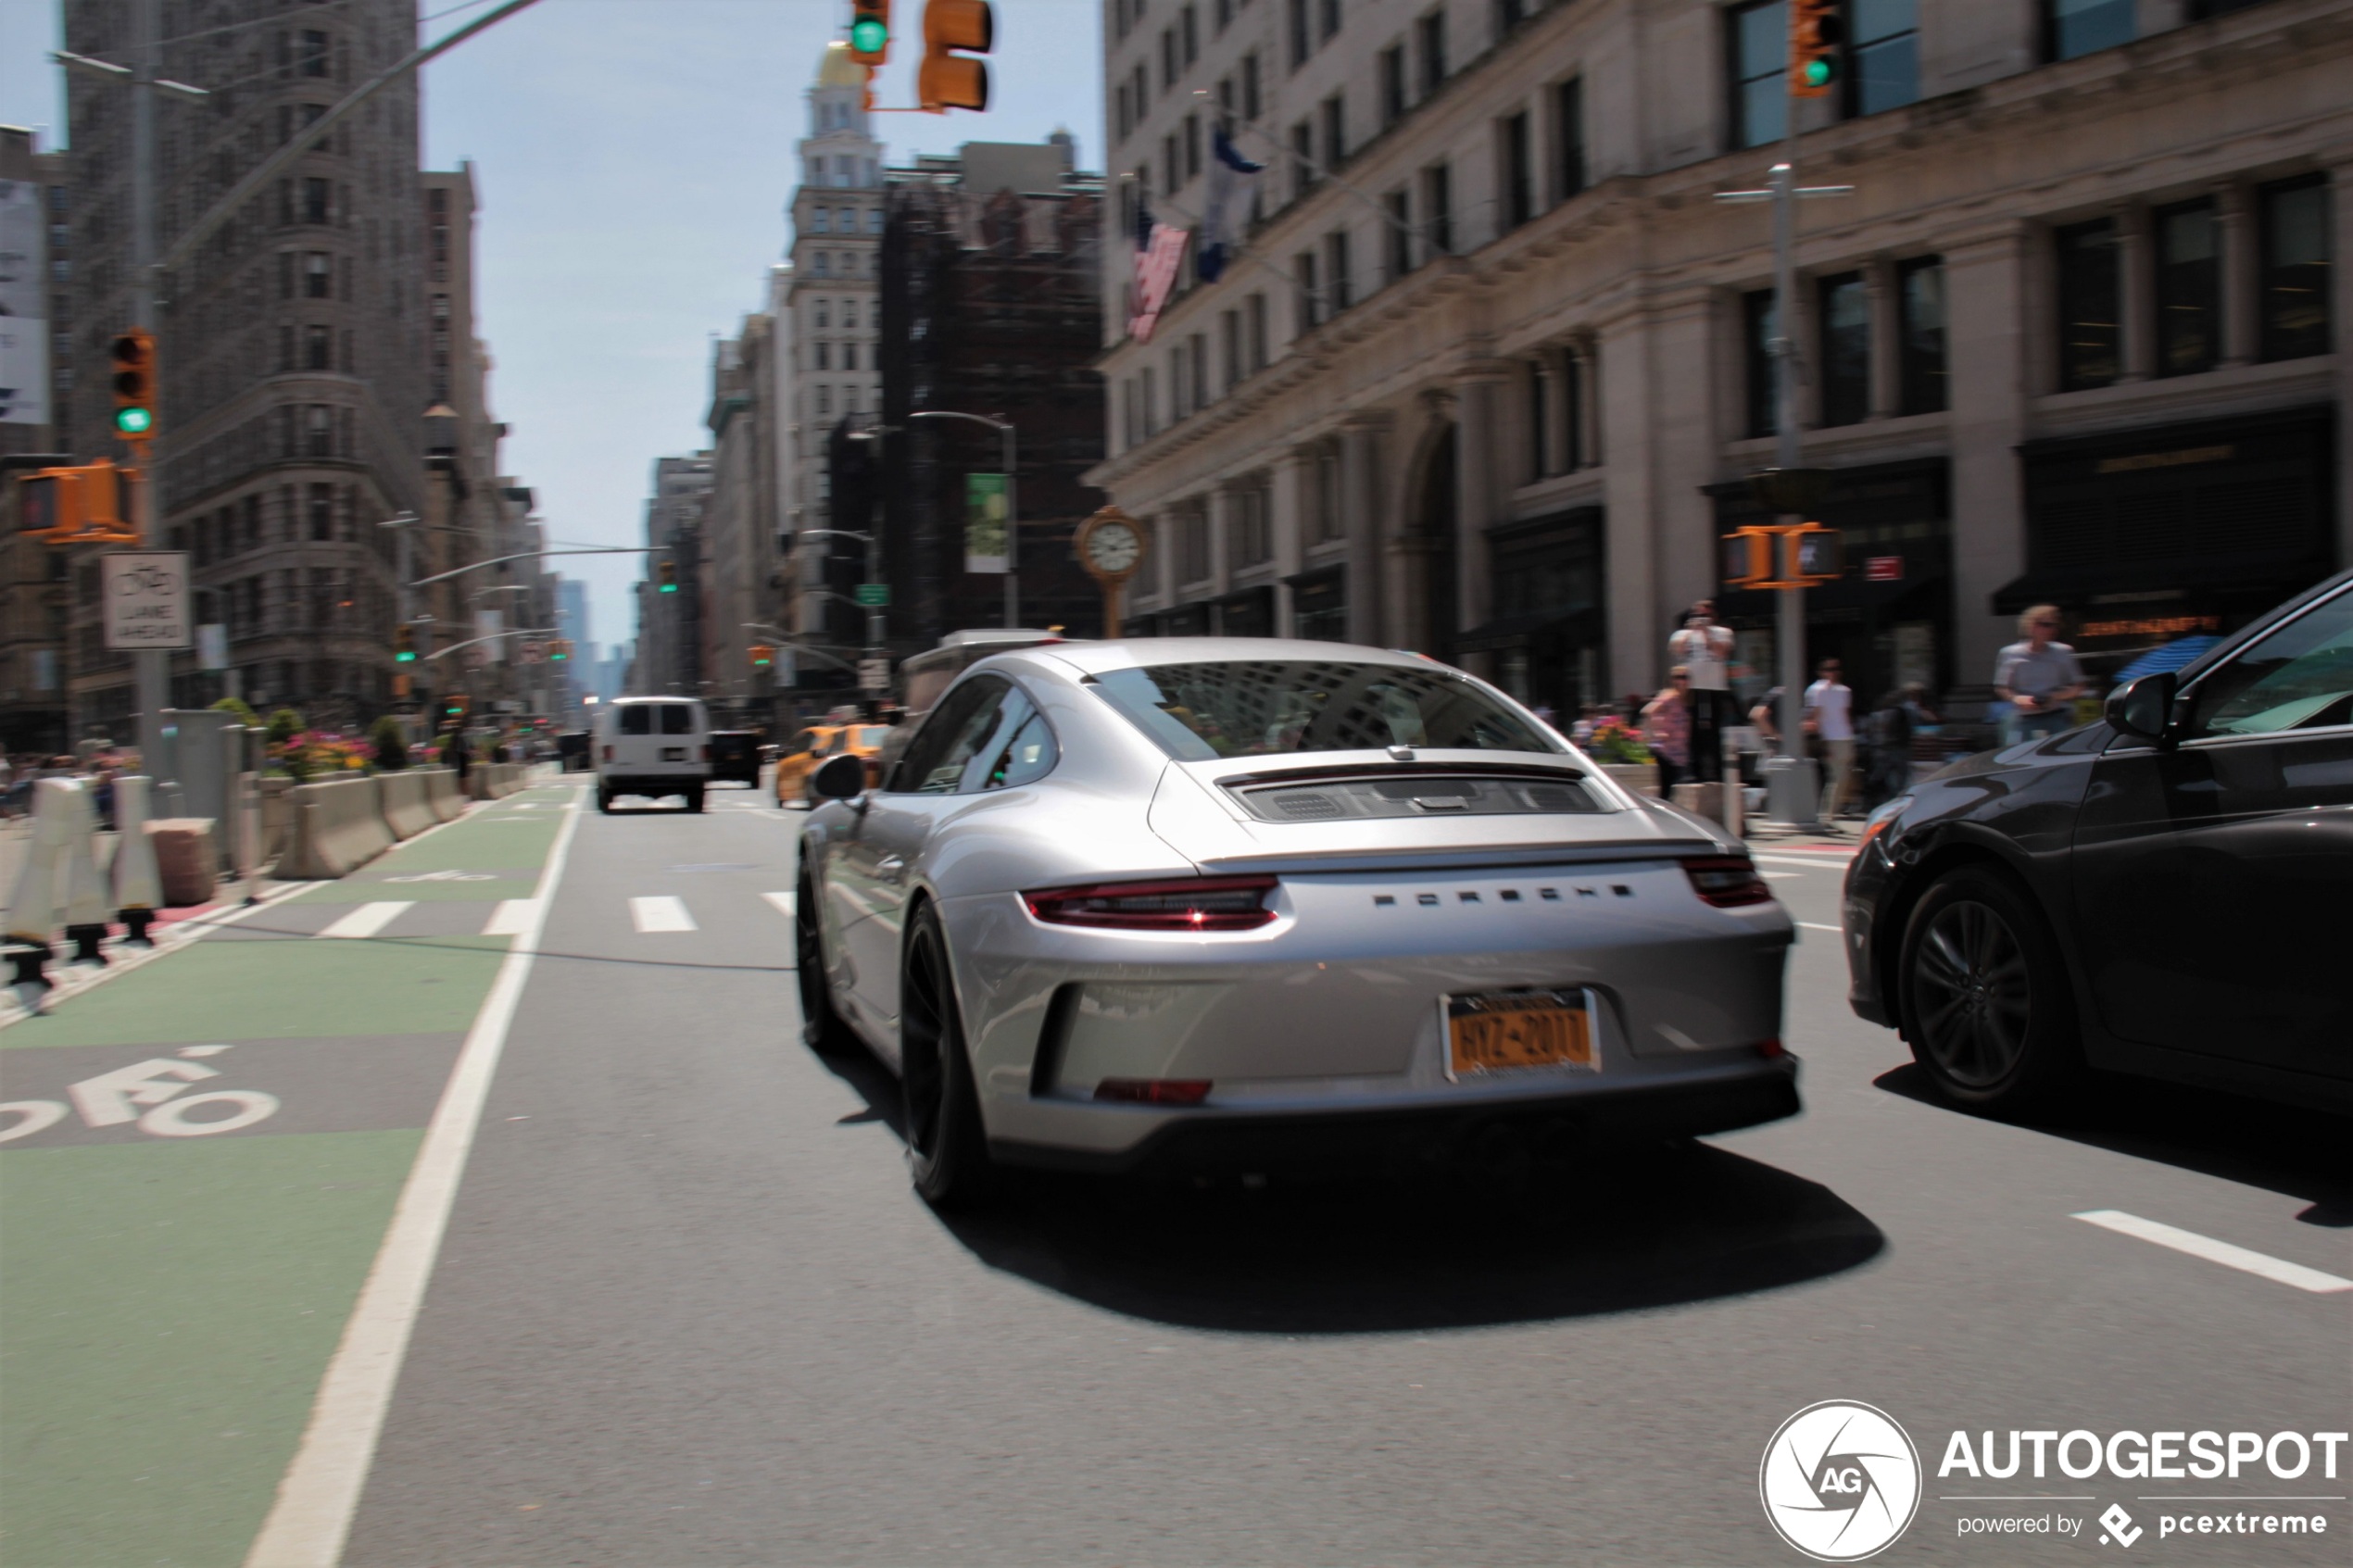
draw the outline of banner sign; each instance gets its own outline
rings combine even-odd
[[[1001,473],[969,473],[966,477],[965,569],[966,573],[1002,574],[1008,571],[1007,529],[1009,513],[1008,475]]]

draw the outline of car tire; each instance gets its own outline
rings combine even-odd
[[[925,904],[910,926],[900,996],[900,1068],[907,1147],[913,1186],[925,1201],[942,1211],[970,1210],[984,1204],[996,1189],[996,1173],[988,1151],[943,931],[935,907]]]
[[[2045,1108],[2063,1099],[2085,1076],[2074,1004],[2064,958],[2042,912],[2009,876],[1987,867],[1967,867],[1944,875],[1923,895],[1907,922],[1901,957],[1901,1017],[1916,1060],[1945,1099],[1968,1109],[2005,1114]]]
[[[794,908],[796,980],[802,1018],[802,1043],[822,1056],[846,1055],[858,1044],[852,1031],[835,1008],[826,980],[820,911],[812,878],[804,874],[799,881]]]
[[[600,787],[598,791],[596,798],[597,809],[600,814],[608,814],[611,812],[615,797],[611,792]]]
[[[690,813],[702,813],[705,809],[704,791],[700,787],[684,792],[685,809]]]

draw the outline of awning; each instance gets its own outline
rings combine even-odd
[[[1524,646],[1544,635],[1585,633],[1585,640],[1599,640],[1603,631],[1601,612],[1592,608],[1527,612],[1498,618],[1456,637],[1453,646],[1458,653],[1473,653]]]
[[[2234,596],[2248,596],[2258,602],[2246,608],[2268,608],[2326,578],[2334,568],[2326,558],[2288,559],[2238,557],[2221,553],[2197,559],[2090,565],[2030,571],[1995,590],[1990,602],[1995,614],[2015,615],[2036,604],[2050,603],[2075,609],[2112,596],[2181,590],[2184,599],[2209,601]]]

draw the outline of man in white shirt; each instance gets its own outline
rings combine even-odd
[[[1730,675],[1735,636],[1730,628],[1718,623],[1713,600],[1699,600],[1689,608],[1684,625],[1669,636],[1668,665],[1687,670],[1686,701],[1692,717],[1691,776],[1699,780],[1715,780],[1720,771],[1721,732],[1730,713]]]
[[[2085,676],[2070,646],[2052,640],[2060,627],[2061,614],[2056,606],[2041,605],[2029,608],[2018,621],[2022,640],[2001,648],[1993,678],[2002,741],[2007,746],[2023,739],[2058,734],[2074,727],[2073,700],[2085,689]]]
[[[1834,828],[1847,795],[1856,750],[1852,711],[1853,693],[1841,680],[1842,666],[1836,658],[1821,661],[1816,681],[1804,693],[1803,722],[1806,733],[1821,741],[1826,759],[1822,808],[1823,822]]]

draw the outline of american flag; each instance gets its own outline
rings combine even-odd
[[[1151,216],[1148,200],[1139,198],[1135,233],[1136,252],[1134,260],[1135,288],[1128,327],[1129,336],[1138,343],[1148,343],[1176,280],[1189,231],[1157,222]]]

